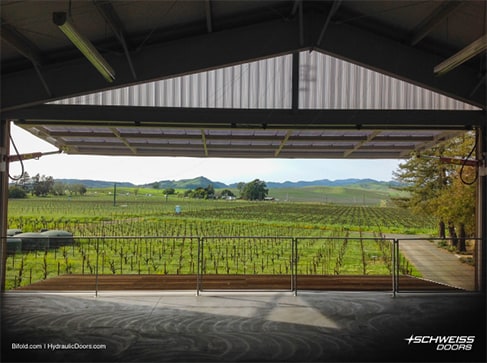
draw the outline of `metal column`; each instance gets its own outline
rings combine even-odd
[[[10,121],[6,120],[0,120],[0,242],[0,292],[5,290],[6,270],[7,244],[6,237],[7,231],[7,218],[8,196],[8,163],[7,159],[9,154],[10,126]]]
[[[481,239],[476,247],[477,258],[476,269],[476,286],[479,291],[486,293],[487,289],[487,205],[487,124],[487,116],[484,124],[481,128],[477,129],[477,160],[484,160],[479,169],[479,179],[477,183],[477,236]]]

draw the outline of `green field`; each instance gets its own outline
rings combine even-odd
[[[391,197],[405,196],[405,193],[398,190],[378,185],[368,184],[370,185],[344,187],[316,186],[297,188],[277,188],[271,189],[268,195],[280,201],[301,202],[311,202],[355,205],[380,206],[392,206]]]
[[[199,243],[202,273],[215,274],[289,274],[294,242],[298,247],[298,274],[390,274],[390,243],[381,239],[382,233],[433,233],[435,222],[425,217],[415,217],[405,210],[396,208],[361,205],[341,205],[325,203],[261,202],[186,199],[173,196],[167,199],[161,194],[139,189],[136,194],[133,190],[119,190],[115,206],[109,190],[99,190],[86,196],[33,198],[9,200],[9,228],[18,228],[27,233],[44,229],[61,229],[75,234],[75,244],[45,251],[32,251],[9,255],[7,262],[7,288],[26,285],[39,280],[59,275],[79,273],[92,274],[97,271],[104,274],[175,274],[196,273]],[[181,208],[181,214],[175,214],[176,206]]]

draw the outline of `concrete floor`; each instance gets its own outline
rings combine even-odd
[[[400,362],[409,361],[486,362],[485,340],[486,336],[485,296],[477,294],[456,293],[414,294],[400,294],[394,298],[390,293],[370,292],[302,292],[297,296],[280,292],[270,293],[248,292],[205,293],[196,297],[193,292],[105,292],[96,297],[91,293],[44,293],[8,292],[1,295],[2,347],[1,362],[51,362],[55,361],[84,362],[256,362],[372,362],[377,361]],[[435,343],[415,343],[411,336],[463,336],[464,344],[453,344],[454,348],[463,350],[438,350]]]

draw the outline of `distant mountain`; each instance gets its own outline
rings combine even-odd
[[[269,189],[284,188],[297,188],[319,186],[329,186],[333,187],[342,186],[340,187],[347,186],[349,187],[352,186],[363,188],[371,188],[374,186],[387,186],[392,187],[400,185],[399,183],[391,181],[388,182],[384,181],[379,181],[372,179],[362,179],[351,178],[347,179],[334,180],[324,179],[312,181],[301,181],[293,182],[289,181],[281,182],[266,182],[266,184]],[[238,184],[232,184],[231,187],[236,187]]]
[[[136,185],[132,183],[126,182],[103,181],[98,180],[82,179],[55,179],[56,182],[61,182],[65,184],[81,184],[88,188],[102,188],[113,187],[116,182],[117,186],[118,187],[135,187]]]
[[[211,185],[216,189],[229,188],[237,188],[238,183],[234,183],[229,185],[200,176],[192,179],[172,180],[164,180],[142,185],[137,185],[127,182],[122,182],[104,181],[84,179],[55,179],[66,184],[82,184],[89,188],[103,188],[112,187],[116,182],[118,187],[153,187],[157,182],[159,189],[173,188],[176,189],[188,189],[205,188]],[[266,182],[268,189],[291,188],[316,187],[353,187],[365,189],[376,189],[384,187],[396,187],[402,185],[394,181],[379,181],[372,179],[364,179],[351,178],[347,179],[332,180],[325,179],[310,181],[301,181],[293,182],[289,181],[281,182]]]
[[[220,182],[215,182],[205,177],[201,176],[191,179],[185,179],[176,181],[172,180],[165,180],[144,185],[149,187],[154,185],[155,183],[159,183],[159,189],[165,189],[169,188],[180,189],[188,189],[205,188],[211,185],[216,189],[221,188],[225,188],[229,187],[225,184]]]

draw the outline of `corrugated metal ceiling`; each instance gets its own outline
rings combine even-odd
[[[170,129],[155,127],[106,127],[102,126],[90,127],[68,127],[60,125],[29,126],[31,132],[52,142],[70,153],[79,154],[159,156],[225,157],[270,158],[405,158],[413,151],[417,152],[458,134],[458,131],[425,130],[421,131],[393,130],[272,130],[238,130]]]
[[[75,97],[53,102],[53,104],[68,104],[110,106],[144,106],[167,107],[257,109],[290,109],[292,105],[292,54],[267,59],[179,77]],[[414,109],[473,110],[478,108],[454,99],[334,57],[318,52],[303,51],[299,53],[299,109]]]

